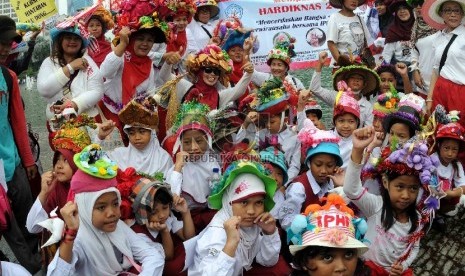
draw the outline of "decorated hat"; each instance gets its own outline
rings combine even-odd
[[[317,118],[320,119],[322,118],[322,109],[321,107],[316,100],[311,100],[307,102],[304,109],[305,111],[305,113],[312,113],[316,114]]]
[[[291,62],[291,58],[295,56],[294,48],[294,44],[296,41],[296,39],[285,32],[279,32],[273,37],[273,41],[274,47],[268,54],[267,59],[267,64],[270,66],[273,59],[278,59],[284,62],[289,66]]]
[[[362,242],[364,233],[366,233],[368,226],[364,219],[355,217],[353,210],[348,207],[341,196],[334,194],[329,194],[324,205],[314,204],[307,206],[303,214],[296,215],[287,231],[287,242],[293,244],[289,246],[290,254],[294,255],[299,251],[311,246],[327,247],[332,248],[341,248],[356,249],[359,257],[368,251],[368,247]]]
[[[288,172],[287,174],[288,168],[287,163],[283,152],[275,147],[269,147],[259,152],[262,163],[270,163],[277,166],[282,170],[283,174],[283,183],[287,183],[288,179]]]
[[[415,130],[420,130],[421,120],[421,111],[423,110],[425,101],[420,97],[411,93],[402,97],[398,105],[398,110],[386,116],[383,121],[383,127],[385,132],[388,133],[392,125],[399,122],[408,125],[410,129]]]
[[[342,9],[342,7],[344,0],[331,0],[329,1],[331,6],[338,9]],[[366,0],[358,0],[358,6],[360,6],[364,4],[365,4]]]
[[[206,46],[203,50],[199,51],[196,55],[189,55],[186,61],[186,69],[187,71],[194,79],[202,68],[212,67],[220,70],[219,82],[224,86],[227,87],[229,86],[229,76],[232,71],[232,63],[229,57],[229,55],[218,46],[213,44],[211,44]]]
[[[85,25],[89,25],[88,24],[91,19],[95,19],[99,20],[102,24],[103,29],[103,33],[114,28],[115,24],[114,25],[113,17],[110,11],[109,11],[99,4],[98,6],[92,13],[92,14],[89,19],[85,23]]]
[[[396,89],[390,84],[391,87],[390,91],[379,95],[376,99],[376,101],[373,106],[373,115],[379,117],[379,118],[383,118],[387,115],[397,111],[400,98],[398,93]]]
[[[360,106],[357,100],[354,98],[351,90],[343,80],[338,83],[338,93],[335,99],[334,109],[333,116],[333,121],[337,117],[344,114],[349,113],[355,116],[360,121]]]
[[[159,181],[151,181],[144,178],[140,178],[132,188],[132,192],[131,197],[133,199],[132,210],[135,215],[136,222],[141,225],[146,225],[153,209],[156,193],[163,191],[172,197],[172,195],[169,184],[164,183]]]
[[[286,110],[291,106],[297,105],[298,97],[294,87],[286,81],[282,82],[278,77],[273,77],[262,84],[256,92],[251,94],[245,98],[241,104],[242,107],[246,103],[250,108],[255,110],[260,113],[265,114],[275,115],[280,114]]]
[[[240,160],[232,163],[226,170],[217,184],[213,188],[211,194],[208,198],[209,205],[212,209],[216,209],[218,210],[222,208],[222,203],[223,195],[228,188],[234,190],[231,194],[231,202],[245,198],[254,194],[265,193],[265,202],[264,200],[265,211],[270,211],[274,206],[273,196],[276,191],[277,187],[276,181],[268,176],[270,173],[266,170],[264,166],[257,162]]]
[[[205,6],[210,8],[210,17],[212,18],[216,17],[219,13],[219,8],[217,2],[214,0],[195,0],[194,2],[197,7],[197,11],[200,7],[205,7]]]
[[[212,146],[213,136],[211,129],[214,128],[214,123],[209,120],[208,114],[210,110],[208,105],[199,103],[196,101],[190,101],[182,104],[178,113],[176,119],[172,128],[172,133],[174,133],[177,138],[172,153],[175,154],[181,145],[181,137],[182,133],[188,130],[198,130],[204,132],[207,136],[209,148],[213,147]]]
[[[434,115],[438,124],[435,136],[436,141],[443,139],[450,139],[457,140],[459,143],[462,150],[465,146],[465,128],[458,122],[460,118],[459,115],[460,112],[455,110],[449,112],[446,116],[441,116],[444,118],[438,118],[442,115],[437,114],[445,111],[441,105],[437,105]]]
[[[158,119],[157,106],[155,100],[151,97],[147,98],[139,99],[133,99],[119,112],[118,116],[123,124],[135,127],[140,127],[154,129],[158,128]]]
[[[343,161],[340,152],[338,143],[341,139],[334,134],[334,133],[330,131],[320,130],[312,123],[310,119],[306,119],[304,123],[304,127],[299,132],[297,136],[301,143],[302,147],[306,153],[305,164],[307,164],[314,155],[323,153],[332,155],[335,157],[337,166],[343,166]]]
[[[400,100],[398,105],[399,107],[406,106],[412,107],[414,109],[420,114],[424,113],[426,106],[426,102],[422,97],[418,96],[413,93],[409,93],[409,94],[404,95]]]
[[[172,21],[175,16],[186,15],[189,23],[191,22],[192,18],[196,12],[197,8],[193,0],[159,0],[159,9],[160,17],[164,20],[169,22]]]
[[[440,9],[442,5],[446,2],[450,2],[450,0],[427,0],[423,5],[421,10],[422,16],[425,22],[432,27],[438,30],[443,30],[446,26],[446,25],[440,14]],[[465,1],[463,0],[453,0],[453,2],[457,2],[461,7],[463,12],[465,12]],[[464,23],[464,19],[462,19],[462,23]]]
[[[235,46],[239,46],[242,48],[245,40],[250,37],[253,30],[244,28],[241,21],[236,17],[230,17],[225,19],[221,19],[216,26],[213,32],[213,37],[218,37],[220,42],[219,45],[221,48],[227,52],[231,47]]]
[[[84,48],[88,47],[89,41],[86,35],[86,31],[84,31],[83,27],[79,27],[81,26],[77,24],[75,24],[72,26],[62,28],[57,26],[50,30],[50,35],[52,42],[52,43],[56,43],[58,38],[63,34],[67,33],[72,34],[78,36],[82,39],[83,47]]]
[[[169,28],[168,24],[160,19],[158,13],[156,12],[157,6],[155,2],[149,1],[127,0],[122,3],[120,12],[116,17],[116,26],[113,31],[115,38],[112,42],[116,45],[119,41],[119,33],[122,28],[126,26],[129,27],[132,32],[145,31],[149,31],[154,35],[155,43],[165,43],[169,35]]]
[[[341,80],[347,81],[350,76],[356,74],[362,76],[364,79],[365,87],[361,90],[362,95],[367,96],[371,95],[379,90],[379,86],[381,81],[377,73],[373,70],[365,66],[359,65],[352,65],[348,66],[345,66],[337,70],[333,75],[333,86],[335,90],[338,90],[337,85]]]
[[[85,114],[82,114],[76,118],[72,118],[64,123],[61,127],[56,133],[52,141],[52,145],[54,146],[55,150],[61,149],[65,149],[70,150],[75,153],[79,153],[87,146],[91,144],[91,140],[87,132],[84,128],[86,126],[96,128],[94,119],[89,117]]]

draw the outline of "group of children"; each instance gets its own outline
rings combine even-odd
[[[384,64],[373,70],[353,60],[349,48],[361,54],[364,41],[356,40],[350,46],[342,43],[349,25],[364,24],[353,12],[363,1],[329,1],[341,11],[332,16],[330,27],[341,34],[328,34],[328,47],[339,68],[334,69],[333,90],[322,88],[321,71],[329,55],[322,51],[308,91],[299,80],[288,74],[294,39],[280,32],[267,60],[271,74],[257,72],[248,59],[256,41],[236,18],[219,21],[211,42],[194,55],[185,56],[190,33],[185,25],[194,18],[197,25],[204,13],[217,13],[215,1],[205,0],[194,5],[189,1],[166,1],[159,10],[161,16],[175,23],[176,31],[157,18],[150,3],[129,1],[117,18],[117,42],[113,48],[98,34],[85,53],[88,41],[81,35],[78,25],[59,25],[52,35],[55,47],[51,58],[45,60],[39,75],[39,91],[49,102],[50,143],[54,151],[52,170],[43,174],[40,192],[30,210],[26,222],[27,231],[40,236],[41,253],[49,275],[331,275],[413,275],[412,265],[419,251],[420,243],[432,224],[443,231],[446,227],[443,217],[456,215],[465,184],[464,168],[459,160],[465,145],[465,130],[458,122],[458,114],[439,105],[428,119],[425,99],[414,94],[405,64],[390,65]],[[103,31],[112,28],[110,15],[103,9],[94,7],[85,23],[90,33],[98,23]],[[107,148],[105,142],[117,130],[127,145]],[[324,114],[316,98],[334,109],[332,114]],[[166,42],[168,51],[153,51],[153,43]],[[328,131],[322,119],[330,115],[332,126]],[[185,58],[185,67],[178,62]],[[167,40],[172,35],[180,39]]]

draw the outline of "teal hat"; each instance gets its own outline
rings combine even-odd
[[[277,166],[282,170],[283,174],[283,183],[287,183],[288,179],[288,174],[287,172],[288,170],[285,158],[284,153],[278,149],[274,147],[269,147],[259,152],[261,153],[260,154],[260,158],[262,162],[270,163]]]
[[[269,211],[273,208],[275,204],[273,198],[276,191],[277,187],[276,181],[268,176],[269,174],[263,165],[259,163],[251,161],[240,160],[232,163],[226,170],[223,175],[221,179],[213,188],[211,194],[208,198],[208,202],[211,208],[218,210],[222,208],[222,201],[224,192],[237,177],[242,174],[252,174],[258,177],[263,182],[265,189],[265,194],[266,192],[264,203],[265,211]]]
[[[336,159],[336,163],[339,167],[343,165],[343,161],[341,156],[340,153],[339,147],[337,143],[327,142],[322,142],[317,145],[317,146],[312,148],[308,148],[307,151],[305,162],[306,165],[314,155],[319,154],[323,154],[321,153],[333,155]]]
[[[79,28],[77,25],[75,25],[73,26],[64,28],[60,28],[54,27],[50,32],[50,36],[53,44],[54,43],[55,43],[59,36],[64,33],[68,33],[73,34],[78,36],[82,39],[83,47],[84,48],[86,48],[87,47],[89,43],[88,39],[84,37]]]

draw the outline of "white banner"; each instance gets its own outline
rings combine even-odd
[[[221,11],[220,18],[226,18],[235,15],[240,19],[245,27],[254,29],[254,35],[258,37],[259,43],[259,49],[251,58],[255,65],[262,71],[270,70],[266,64],[266,58],[268,53],[273,47],[273,38],[279,33],[284,32],[295,38],[294,50],[296,55],[292,60],[291,69],[301,69],[311,67],[313,62],[317,61],[319,52],[327,50],[326,38],[327,36],[327,25],[330,15],[335,12],[340,11],[330,6],[328,0],[231,0],[219,2],[219,6]],[[357,10],[357,13],[364,13],[368,6],[364,5]]]

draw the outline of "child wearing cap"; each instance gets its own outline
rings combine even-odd
[[[118,113],[119,119],[124,125],[123,130],[129,141],[128,147],[119,147],[107,152],[110,158],[116,162],[121,170],[125,170],[130,167],[134,168],[137,172],[146,174],[152,176],[158,173],[162,173],[166,175],[173,164],[171,157],[160,145],[157,135],[158,117],[157,106],[152,103],[149,100],[143,99],[133,99]],[[114,121],[108,121],[99,126],[97,143],[105,139],[105,137],[113,132],[115,125]]]
[[[341,274],[342,275],[369,275],[369,269],[365,266],[360,258],[368,249],[366,245],[361,241],[367,229],[365,220],[354,216],[354,212],[346,205],[342,197],[334,194],[329,194],[324,205],[314,204],[307,206],[303,214],[296,216],[292,224],[288,229],[288,239],[290,251],[293,256],[293,275],[299,276],[302,275],[321,276]]]
[[[132,209],[135,215],[135,223],[130,227],[149,244],[164,253],[165,257],[164,275],[179,275],[184,267],[185,257],[185,251],[182,242],[195,236],[195,229],[189,209],[185,200],[181,197],[172,195],[169,186],[157,181],[153,182],[147,179],[140,179],[132,188],[132,193],[130,197],[133,202]],[[182,219],[181,221],[176,218],[171,210],[172,208],[181,214]]]
[[[116,187],[115,179],[117,167],[113,161],[109,160],[98,145],[88,145],[81,153],[74,155],[74,160],[78,168],[71,181],[69,199],[74,201],[68,201],[60,211],[66,226],[61,244],[54,258],[48,267],[48,275],[116,275],[127,270],[135,264],[141,275],[161,275],[164,263],[163,255],[152,248],[135,233],[123,222],[119,220],[121,199],[120,194]],[[140,261],[142,267],[136,265],[135,261]]]
[[[278,216],[281,218],[280,223],[283,229],[287,229],[292,222],[295,216],[303,211],[305,206],[318,203],[328,192],[336,186],[342,186],[343,176],[337,168],[343,165],[343,161],[341,157],[338,143],[340,138],[331,131],[325,131],[317,129],[309,119],[307,119],[303,129],[299,132],[298,137],[306,153],[305,164],[309,170],[294,179],[293,183],[289,184],[286,190],[285,197],[285,201],[279,211]]]
[[[310,100],[306,101],[303,107],[303,109],[301,105],[301,98],[299,95],[299,102],[297,108],[297,130],[300,131],[303,127],[303,126],[305,119],[310,119],[313,123],[318,129],[324,130],[326,129],[325,125],[321,122],[322,116],[323,115],[321,106],[320,106],[316,100]]]
[[[109,30],[113,29],[114,25],[113,17],[110,11],[106,10],[103,6],[100,5],[94,10],[85,25],[90,37],[90,41],[88,53],[89,55],[94,61],[99,68],[108,53],[109,54],[112,50],[111,43],[105,39],[105,33]],[[88,9],[92,9],[92,7]]]
[[[274,207],[273,196],[276,191],[276,182],[271,178],[267,176],[264,167],[259,163],[239,160],[231,164],[225,172],[220,181],[214,188],[208,199],[211,207],[219,210],[207,228],[194,241],[193,251],[187,253],[188,275],[239,275],[243,273],[256,273],[260,275],[265,275],[272,272],[281,275],[289,274],[289,266],[279,256],[281,243],[275,220],[269,212]]]

